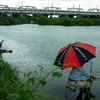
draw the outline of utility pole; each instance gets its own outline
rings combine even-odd
[[[22,5],[22,0],[21,2],[21,7]]]
[[[73,6],[73,10],[74,12],[75,5],[74,3]]]
[[[79,5],[79,13],[80,11],[80,3]]]
[[[20,7],[20,1],[18,1],[18,7]]]

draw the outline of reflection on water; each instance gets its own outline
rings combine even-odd
[[[91,44],[97,47],[97,57],[92,60],[93,62],[93,70],[92,74],[98,77],[99,77],[100,69],[99,67],[100,55],[99,49],[100,51],[100,41],[99,43],[100,36],[99,32],[100,28],[100,26],[67,26],[69,27],[63,26],[52,26],[54,25],[48,26],[49,25],[44,26],[29,24],[23,24],[25,25],[20,25],[4,26],[0,26],[0,41],[3,40],[5,40],[2,48],[5,49],[9,50],[13,50],[13,51],[12,55],[11,53],[3,54],[3,58],[4,60],[9,62],[12,66],[13,67],[17,67],[18,70],[22,71],[27,72],[31,70],[38,70],[38,66],[36,65],[41,65],[45,67],[45,69],[49,68],[54,69],[53,62],[57,53],[59,49],[71,43],[79,41]],[[48,86],[55,86],[55,88],[49,88],[49,90],[44,90],[51,94],[57,95],[61,96],[59,100],[65,100],[66,90],[65,85],[66,87],[67,76],[69,72],[70,69],[67,69],[63,71],[59,69],[58,71],[65,73],[62,79],[57,79],[49,83],[48,82]],[[97,98],[95,100],[99,100],[98,98],[100,93],[100,89],[99,82],[94,82],[92,88],[93,93],[97,94],[96,95]],[[90,65],[89,63],[84,65],[86,67],[89,72],[90,70]]]

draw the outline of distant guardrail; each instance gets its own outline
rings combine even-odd
[[[75,12],[73,11],[86,12],[100,12],[100,9],[96,8],[92,8],[87,10],[88,11],[84,11],[84,9],[82,8],[76,8],[72,7],[74,8],[69,8],[65,10],[63,10],[59,7],[44,7],[43,9],[39,9],[34,6],[26,6],[14,7],[10,7],[7,5],[0,5],[0,10],[8,10],[6,9],[11,10],[39,10],[43,11],[41,10],[50,11],[71,11]]]

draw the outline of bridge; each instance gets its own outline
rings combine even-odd
[[[48,17],[50,15],[52,18],[52,15],[65,16],[70,16],[68,17],[73,18],[75,16],[82,15],[80,16],[87,17],[94,17],[92,18],[100,17],[100,9],[96,8],[92,8],[87,10],[88,11],[85,11],[81,8],[69,8],[66,10],[61,10],[61,8],[59,7],[46,7],[43,9],[38,9],[34,6],[27,6],[13,7],[9,7],[6,5],[0,5],[0,15],[5,14],[11,14],[15,16],[19,15],[28,14],[32,14],[33,16],[44,15]]]

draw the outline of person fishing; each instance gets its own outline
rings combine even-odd
[[[78,95],[76,100],[82,100],[82,94],[85,93],[86,94],[85,99],[87,100],[91,100],[88,98],[95,98],[95,95],[90,92],[90,86],[92,85],[90,81],[89,82],[90,78],[95,79],[97,78],[91,75],[90,76],[90,72],[89,74],[86,69],[85,70],[84,66],[81,67],[73,67],[68,76],[68,83],[69,85],[80,89],[80,91],[79,95]],[[83,75],[84,76],[88,79],[86,80],[82,80]]]

